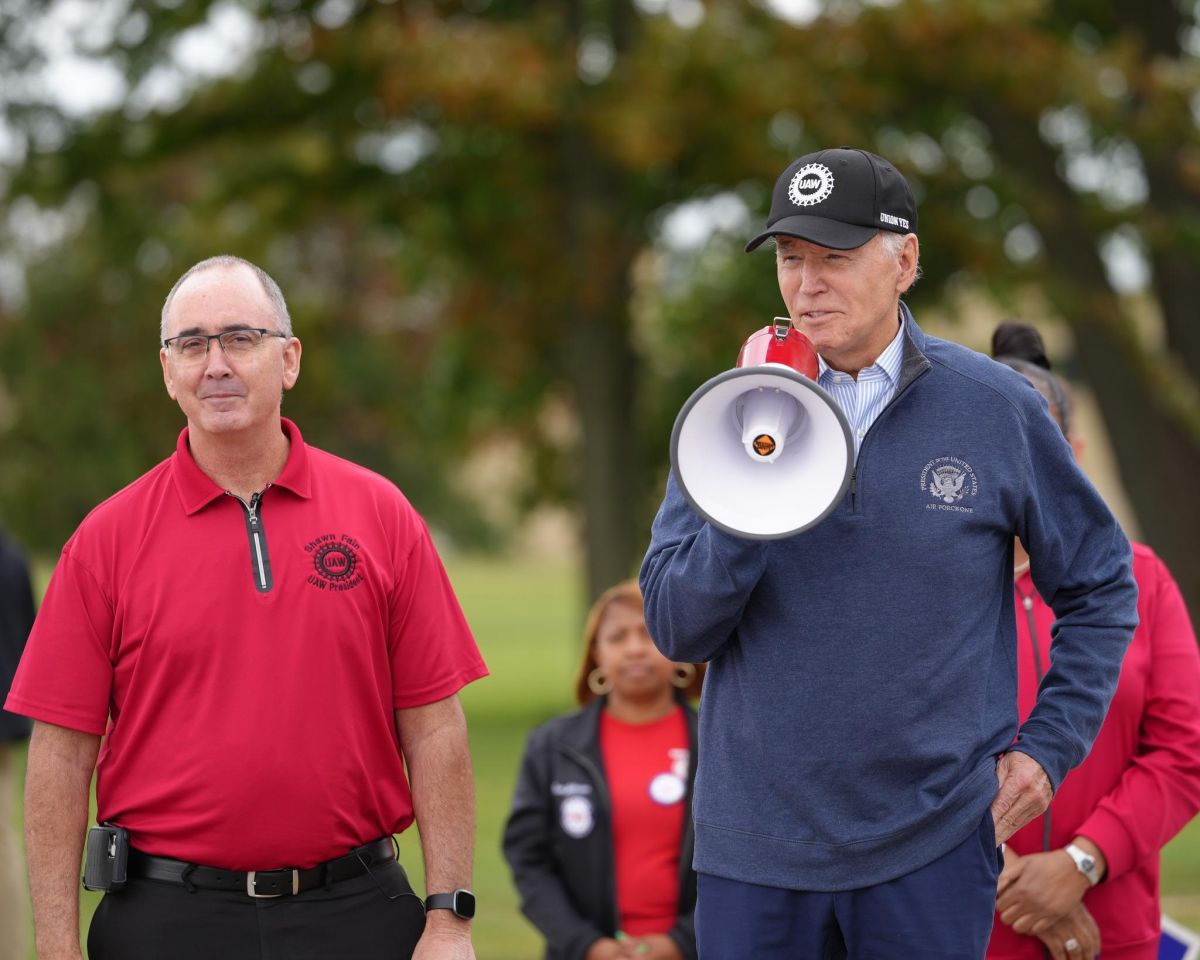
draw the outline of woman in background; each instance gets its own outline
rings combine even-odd
[[[504,852],[521,897],[521,909],[547,940],[546,960],[695,960],[693,844],[691,801],[696,755],[696,715],[686,700],[699,694],[703,668],[670,662],[655,649],[644,624],[642,595],[633,579],[609,589],[593,605],[585,625],[583,657],[574,693],[582,710],[553,719],[530,733],[504,837]]]
[[[1118,686],[1105,721],[1086,760],[1065,778],[1045,815],[1032,821],[1008,841],[997,901],[997,916],[987,954],[989,960],[1093,960],[1156,960],[1160,933],[1159,872],[1160,849],[1200,810],[1200,654],[1182,597],[1168,569],[1148,547],[1133,543],[1133,567],[1139,590],[1139,625],[1123,664]],[[1028,556],[1017,541],[1014,580],[1017,627],[1018,704],[1022,722],[1032,709],[1038,686],[1052,658],[1051,629],[1055,616],[1036,591]],[[1066,387],[1051,371],[1040,336],[1034,328],[1009,322],[995,330],[992,356],[1026,376],[1045,398],[1051,412],[1078,454],[1079,448],[1071,430],[1071,402]]]

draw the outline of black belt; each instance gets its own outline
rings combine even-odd
[[[190,892],[199,889],[238,891],[256,899],[292,895],[362,875],[374,864],[395,860],[395,851],[391,837],[384,837],[354,849],[345,855],[305,869],[278,869],[259,871],[239,872],[189,863],[173,859],[149,855],[130,848],[128,863],[128,876],[175,883],[186,886]]]

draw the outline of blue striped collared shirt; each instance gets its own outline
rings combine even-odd
[[[862,369],[856,379],[832,368],[820,356],[818,384],[833,396],[849,421],[854,439],[856,459],[864,437],[878,415],[894,396],[900,376],[903,356],[904,323],[902,318],[897,334],[872,365]]]

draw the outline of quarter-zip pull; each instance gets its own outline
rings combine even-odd
[[[866,438],[876,430],[876,426],[899,400],[905,394],[910,390],[913,384],[928,372],[928,367],[918,373],[899,390],[878,413],[871,425],[859,442],[852,471],[850,488],[851,502],[851,513],[857,513],[856,489],[857,473],[857,462],[861,457]]]
[[[256,590],[261,593],[269,593],[273,585],[268,546],[260,510],[263,491],[254,493],[248,501],[230,491],[226,492],[239,501],[244,508],[249,542],[252,577]]]

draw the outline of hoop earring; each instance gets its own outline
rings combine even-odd
[[[692,685],[697,675],[696,667],[691,663],[675,663],[671,681],[672,685],[680,689],[685,689]]]
[[[590,691],[597,696],[603,696],[609,693],[613,687],[613,683],[611,679],[605,675],[600,667],[596,667],[588,674],[587,681],[587,685]]]

